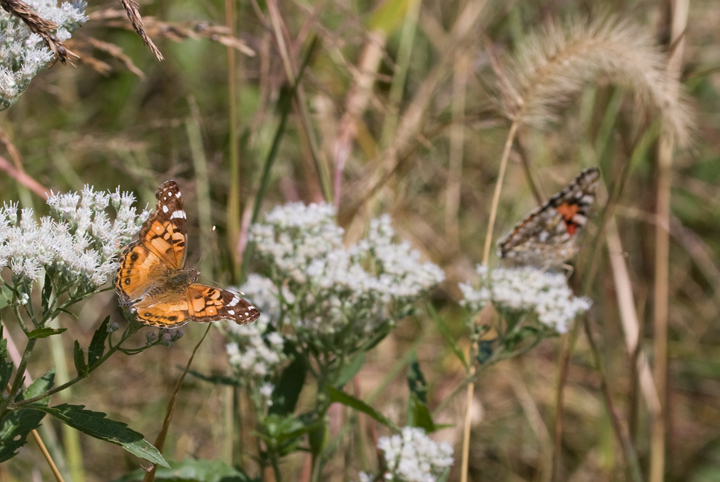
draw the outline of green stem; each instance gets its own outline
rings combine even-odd
[[[4,418],[11,404],[12,400],[14,400],[18,394],[20,390],[24,376],[25,371],[31,354],[37,341],[36,337],[29,339],[24,351],[16,372],[12,387],[9,393],[9,397],[0,403],[0,421]]]
[[[67,388],[75,384],[88,376],[85,376],[79,376],[42,394],[32,398],[20,401],[16,403],[10,403],[8,407],[10,409],[15,409],[46,398]],[[113,346],[94,364],[90,367],[88,367],[88,375],[94,371],[108,359],[113,354],[119,349],[120,345],[132,335],[137,332],[139,328],[131,323],[126,329],[117,345]]]

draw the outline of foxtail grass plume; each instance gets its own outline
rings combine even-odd
[[[687,145],[691,140],[693,128],[692,111],[678,81],[666,73],[667,58],[643,27],[611,15],[605,15],[595,20],[572,18],[563,22],[552,21],[526,36],[513,54],[506,57],[500,83],[503,94],[502,107],[508,117],[519,122],[541,128],[557,119],[556,110],[589,83],[614,83],[631,88],[635,94],[639,114],[661,115],[664,134],[672,135],[680,145]]]

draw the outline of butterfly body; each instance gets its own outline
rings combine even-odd
[[[530,212],[522,221],[517,224],[509,234],[498,242],[498,256],[510,264],[519,265],[530,265],[545,268],[560,266],[576,255],[579,249],[578,234],[587,221],[587,217],[595,198],[595,191],[599,177],[599,169],[590,167],[581,172],[573,182],[549,199],[546,203]]]
[[[205,322],[227,319],[243,324],[256,320],[260,313],[254,306],[231,291],[197,283],[198,273],[195,269],[185,269],[187,232],[187,224],[179,186],[173,181],[167,181],[159,187],[156,193],[157,203],[156,209],[142,227],[138,239],[126,247],[120,258],[115,283],[121,306],[129,311],[140,323],[167,328],[177,328],[190,321]]]

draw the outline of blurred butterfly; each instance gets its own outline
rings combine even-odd
[[[595,191],[599,177],[599,170],[593,167],[583,170],[573,182],[549,199],[546,203],[532,211],[521,221],[517,224],[509,234],[498,242],[498,256],[512,264],[521,265],[531,265],[545,268],[559,266],[576,255],[579,248],[577,244],[578,234],[586,223],[589,211],[595,199]]]

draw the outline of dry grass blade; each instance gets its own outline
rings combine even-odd
[[[46,20],[41,17],[33,10],[31,6],[21,0],[0,0],[0,6],[9,13],[21,19],[28,27],[33,32],[39,35],[64,65],[69,60],[73,65],[73,58],[79,58],[78,56],[66,48],[62,41],[57,38],[52,32],[56,31],[58,27],[56,23]]]
[[[682,91],[677,79],[666,73],[667,58],[654,43],[653,38],[639,26],[613,16],[603,16],[599,19],[591,21],[574,18],[561,24],[550,22],[543,28],[527,36],[512,57],[504,59],[506,78],[500,81],[503,94],[503,109],[508,117],[539,127],[557,119],[557,107],[564,104],[590,82],[606,81],[630,87],[634,90],[638,107],[635,112],[659,114],[662,118],[665,133],[670,135],[681,145],[688,145],[692,139],[693,125],[692,111],[685,96],[675,94]]]
[[[120,47],[114,44],[102,41],[92,37],[88,38],[89,44],[98,49],[116,58],[123,63],[128,70],[138,76],[139,78],[144,79],[145,75],[139,68],[135,66],[130,57],[126,55]]]
[[[128,17],[133,27],[141,38],[144,44],[148,46],[154,54],[158,60],[164,60],[164,57],[157,47],[152,41],[146,32],[143,21],[139,11],[139,4],[134,0],[119,0],[125,9]]]
[[[200,38],[205,38],[235,49],[246,55],[251,57],[255,56],[255,51],[248,46],[244,41],[234,36],[231,30],[225,26],[212,25],[202,21],[187,22],[182,24],[169,22],[162,22],[153,17],[145,17],[143,21],[145,34],[164,38],[175,42],[179,42],[189,39],[196,40]],[[121,28],[130,28],[125,21],[118,21],[125,17],[121,10],[108,9],[89,14],[89,20],[100,22],[105,26]]]

